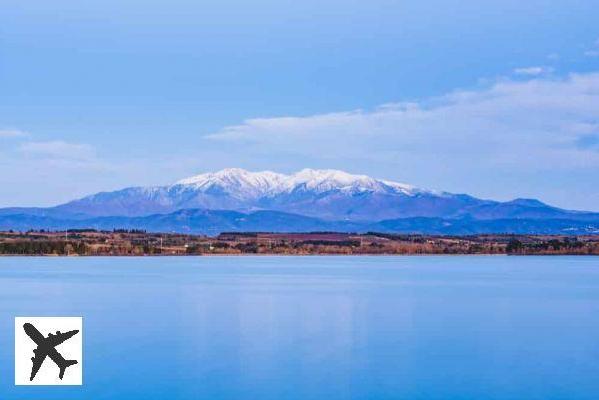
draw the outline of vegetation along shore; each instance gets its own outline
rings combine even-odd
[[[65,232],[32,231],[24,232],[6,231],[0,233],[0,255],[111,256],[184,255],[240,255],[244,254],[309,255],[401,255],[436,254],[545,255],[599,255],[599,235],[582,236],[538,235],[488,235],[450,236],[390,234],[372,232],[361,234],[326,232],[294,233],[240,232],[222,233],[217,236],[192,235],[169,233],[153,233],[137,230],[124,230],[102,231],[82,229]]]

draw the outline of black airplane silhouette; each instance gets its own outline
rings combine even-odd
[[[31,358],[33,365],[30,380],[32,382],[47,356],[60,368],[59,378],[62,380],[67,367],[79,363],[75,360],[65,360],[63,356],[54,348],[77,334],[80,330],[75,330],[64,333],[56,332],[56,335],[49,334],[46,339],[31,323],[25,323],[23,327],[27,335],[37,344],[37,348],[33,350],[35,355],[35,356]]]

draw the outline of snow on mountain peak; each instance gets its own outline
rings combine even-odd
[[[301,185],[310,190],[314,190],[319,192],[332,190],[336,189],[341,190],[378,191],[382,188],[380,182],[365,175],[353,175],[343,171],[330,169],[324,170],[304,169],[288,177],[289,181],[290,191]]]
[[[215,172],[205,173],[178,181],[175,185],[181,185],[204,191],[211,189],[218,189],[240,197],[251,197],[270,196],[296,190],[310,190],[318,193],[335,190],[354,192],[368,191],[377,192],[391,192],[411,195],[421,191],[412,186],[389,181],[375,179],[365,175],[354,175],[343,171],[330,169],[319,170],[311,169],[304,169],[291,175],[276,173],[271,171],[253,172],[238,168],[230,168]]]
[[[220,188],[230,193],[244,196],[258,196],[276,192],[287,178],[285,175],[276,173],[270,171],[252,172],[238,168],[229,168],[215,172],[205,173],[178,181],[175,185],[180,185],[191,186],[197,189],[201,189]]]

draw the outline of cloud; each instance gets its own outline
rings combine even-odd
[[[55,205],[106,188],[115,188],[114,180],[126,174],[114,167],[114,162],[110,162],[98,156],[95,148],[88,144],[70,142],[62,140],[37,141],[30,139],[7,146],[0,146],[0,170],[7,173],[0,174],[0,186],[4,188],[0,196],[0,206],[44,206]]]
[[[517,68],[513,70],[514,74],[518,75],[535,76],[543,75],[551,73],[553,69],[549,67],[539,66],[533,66],[531,67]]]
[[[54,141],[36,142],[27,142],[22,144],[19,149],[24,154],[44,159],[72,161],[90,161],[96,159],[95,151],[92,146],[85,144],[70,143],[58,140]]]
[[[358,110],[299,117],[250,118],[239,125],[227,127],[218,132],[208,135],[207,139],[245,150],[259,149],[265,153],[277,154],[282,152],[313,157],[317,155],[324,160],[362,160],[400,167],[429,169],[437,167],[465,172],[470,169],[489,170],[500,166],[504,168],[555,169],[599,167],[599,153],[592,147],[579,146],[586,136],[599,132],[599,73],[575,74],[562,78],[538,78],[525,81],[500,80],[490,86],[473,90],[461,90],[419,102],[386,104],[370,111]]]
[[[16,129],[0,129],[0,138],[4,137],[8,138],[19,137],[23,137],[28,136],[28,133],[24,131]]]
[[[559,59],[560,57],[561,56],[557,53],[551,53],[547,55],[547,59],[553,61],[555,61]]]
[[[585,56],[590,57],[599,57],[599,39],[597,39],[592,48],[585,51],[584,54]]]

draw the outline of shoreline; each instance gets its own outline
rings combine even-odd
[[[0,258],[56,258],[65,259],[88,258],[187,258],[210,258],[233,257],[245,258],[246,257],[278,257],[282,258],[299,257],[303,258],[320,257],[371,257],[375,258],[382,257],[462,257],[562,257],[597,257],[599,254],[582,254],[578,253],[568,254],[554,254],[536,253],[524,254],[478,253],[454,253],[450,254],[428,253],[412,254],[414,253],[391,253],[387,254],[383,253],[371,254],[366,253],[360,254],[343,254],[323,253],[301,254],[261,253],[260,254],[246,253],[241,254],[173,254],[121,255],[64,255],[42,254],[0,254]]]
[[[106,257],[221,256],[361,256],[504,255],[599,255],[599,235],[574,236],[562,235],[529,235],[495,234],[460,236],[379,233],[373,232],[359,234],[334,232],[283,233],[265,232],[228,232],[213,237],[201,235],[153,233],[121,230],[109,231],[81,230],[67,232],[30,231],[26,232],[0,232],[0,256],[25,257],[37,256],[44,257],[81,257],[102,256]]]

